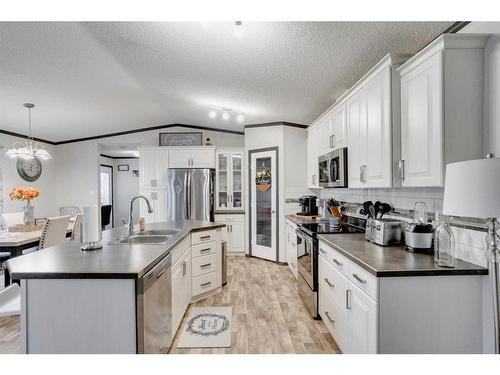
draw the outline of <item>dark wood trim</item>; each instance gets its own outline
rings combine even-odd
[[[279,241],[280,237],[279,232],[279,146],[278,146],[249,150],[248,153],[248,178],[249,193],[247,198],[250,209],[248,214],[249,216],[249,241],[248,245],[249,249],[248,255],[252,256],[252,210],[251,211],[252,203],[251,199],[252,195],[251,162],[252,164],[251,158],[252,154],[261,152],[274,151],[276,156],[276,170],[275,175],[277,176],[276,181],[276,214],[275,218],[276,222],[276,258],[275,262],[279,262]]]
[[[100,154],[100,157],[104,157],[116,160],[133,159],[139,159],[139,157],[116,157],[108,155],[102,154]]]
[[[308,125],[286,122],[269,122],[269,123],[249,124],[244,126],[245,129],[250,128],[266,127],[275,126],[285,126],[301,128],[305,129],[308,128]]]
[[[161,125],[130,130],[93,136],[62,141],[56,142],[52,144],[58,145],[79,142],[99,139],[131,134],[144,132],[149,131],[165,129],[175,127],[180,127],[218,132],[234,134],[243,136],[244,132],[239,131],[202,126],[176,123],[176,124]]]
[[[19,133],[9,131],[1,129],[0,128],[0,133],[5,134],[11,136],[22,138],[28,138],[28,135],[26,135]],[[37,138],[33,137],[33,140],[44,143],[54,145],[56,145],[56,143],[54,142],[39,138]]]
[[[470,23],[472,22],[470,21],[460,21],[456,22],[443,32],[443,34],[450,33],[456,33],[462,29]]]

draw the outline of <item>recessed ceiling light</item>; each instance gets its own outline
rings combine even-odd
[[[239,114],[237,117],[237,121],[241,123],[242,122],[243,122],[245,118],[244,117],[242,114]]]
[[[213,119],[217,117],[217,112],[215,110],[211,110],[209,113],[209,117]]]
[[[222,115],[222,119],[227,121],[228,120],[230,116],[228,112],[224,112]]]

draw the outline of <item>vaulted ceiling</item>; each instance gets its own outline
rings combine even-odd
[[[60,141],[165,124],[179,123],[242,131],[243,124],[279,121],[309,124],[387,53],[414,54],[449,27],[453,22],[270,22],[244,23],[238,27],[233,23],[137,22],[0,22],[0,129],[27,134],[27,114],[21,103],[33,102],[36,106],[33,112],[33,136],[55,141]],[[209,118],[208,111],[224,107],[245,115],[245,123],[238,123],[234,116],[227,120]]]

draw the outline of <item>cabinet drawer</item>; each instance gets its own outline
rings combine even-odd
[[[218,242],[211,242],[204,244],[204,243],[192,246],[192,257],[194,258],[207,255],[214,254],[216,253]]]
[[[320,241],[319,246],[319,253],[320,257],[324,257],[327,261],[331,265],[345,275],[348,275],[351,262],[344,256],[340,254],[324,243]]]
[[[369,295],[372,299],[377,300],[377,278],[361,267],[354,263],[351,263],[350,267],[350,271],[348,276],[352,283],[358,287],[363,291]]]
[[[207,274],[192,278],[192,291],[193,297],[203,293],[207,292],[216,288],[216,272],[212,272]]]
[[[320,257],[319,262],[319,285],[320,291],[330,299],[334,305],[335,308],[339,309],[346,308],[347,291],[349,280],[331,265],[323,258]]]
[[[171,253],[172,265],[175,265],[177,262],[189,248],[190,246],[190,240],[189,236],[185,238],[176,246],[175,246]]]
[[[212,254],[205,256],[199,257],[192,259],[192,270],[193,276],[198,276],[206,274],[212,272],[216,270],[217,259],[216,254]]]
[[[195,232],[191,234],[191,241],[193,245],[198,244],[200,244],[209,242],[214,241],[217,239],[216,235],[216,231],[215,229],[213,230],[209,230],[205,231]]]

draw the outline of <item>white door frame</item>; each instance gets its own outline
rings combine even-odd
[[[250,150],[248,152],[248,181],[249,193],[248,197],[249,211],[249,255],[269,260],[275,261],[279,261],[279,147],[273,147]],[[267,156],[271,157],[273,175],[272,173],[271,196],[271,206],[272,224],[271,234],[273,245],[271,248],[256,244],[256,225],[252,222],[256,216],[255,191],[255,183],[256,171],[252,167],[253,161],[260,156]]]

